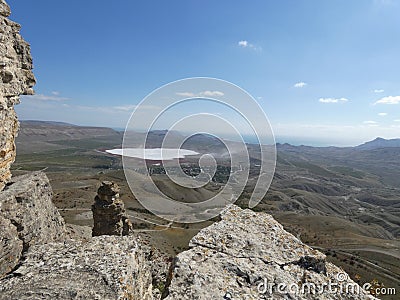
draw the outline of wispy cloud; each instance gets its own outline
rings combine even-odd
[[[251,43],[250,43],[246,40],[241,40],[238,42],[238,46],[244,48],[249,48],[257,51],[261,51],[262,49],[262,48]]]
[[[385,91],[382,89],[376,89],[372,91],[375,93],[382,93]]]
[[[179,96],[190,97],[195,97],[195,93],[189,92],[178,92],[175,94]]]
[[[138,108],[142,110],[147,110],[160,109],[160,107],[153,105],[135,105],[131,104],[133,105],[122,105],[109,107],[113,110],[124,112],[131,112],[136,109]],[[108,107],[103,107],[106,109],[108,109]]]
[[[389,113],[382,112],[380,113],[378,113],[378,115],[384,117],[382,116],[387,116],[388,114]]]
[[[378,123],[379,122],[369,120],[367,121],[362,122],[367,125],[377,125]]]
[[[294,86],[296,88],[302,88],[308,85],[306,84],[308,83],[302,82],[297,82],[299,83],[295,83]]]
[[[375,102],[374,104],[399,104],[400,102],[400,96],[386,96],[388,97],[384,97]]]
[[[219,97],[224,95],[224,93],[220,91],[204,91],[202,92],[197,93],[191,92],[181,92],[175,93],[179,96],[188,97],[188,98],[197,97]]]
[[[324,103],[344,103],[350,101],[346,98],[342,98],[344,97],[340,98],[321,98],[320,97],[319,102]]]
[[[57,102],[69,100],[69,98],[59,96],[59,94],[54,94],[54,92],[52,92],[52,95],[37,94],[33,95],[24,96],[25,99],[29,100],[48,101],[53,101]]]
[[[122,111],[134,111],[132,110],[136,109],[137,105],[125,105],[121,106],[113,106],[112,109]]]
[[[400,119],[395,119],[394,122],[400,122]]]

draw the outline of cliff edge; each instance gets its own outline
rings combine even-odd
[[[325,255],[304,244],[294,236],[286,231],[272,216],[264,213],[257,213],[250,210],[243,210],[233,204],[223,212],[221,216],[222,220],[200,231],[190,242],[191,249],[179,254],[172,265],[164,297],[169,300],[182,299],[375,299],[349,278],[348,274],[338,267],[326,261]]]
[[[14,162],[16,154],[15,141],[19,125],[16,114],[14,109],[14,105],[19,103],[19,95],[33,94],[33,87],[35,83],[35,78],[32,72],[32,61],[29,44],[19,35],[20,25],[6,18],[10,15],[10,8],[4,0],[0,0],[0,79],[1,83],[0,88],[0,191],[11,178],[10,166]]]

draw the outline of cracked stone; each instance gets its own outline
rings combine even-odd
[[[375,299],[361,289],[360,294],[329,294],[319,295],[305,294],[293,295],[280,293],[275,289],[260,292],[260,287],[266,283],[276,287],[279,283],[288,286],[300,283],[312,283],[321,287],[330,282],[339,284],[336,275],[343,272],[341,269],[325,261],[325,255],[304,244],[294,236],[284,230],[282,226],[269,215],[264,213],[256,213],[250,210],[243,210],[236,206],[232,205],[221,214],[221,221],[201,230],[190,242],[190,250],[180,253],[175,260],[168,277],[167,288],[164,295],[168,300],[179,299],[224,299],[229,292],[231,299],[304,299]],[[357,285],[348,276],[346,283]]]

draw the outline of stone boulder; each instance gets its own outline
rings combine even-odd
[[[127,299],[148,300],[152,299],[151,273],[144,256],[137,242],[128,237],[103,236],[93,238],[88,242],[71,240],[60,243],[52,243],[44,245],[36,245],[30,248],[25,259],[15,271],[0,282],[0,299]]]
[[[0,266],[0,278],[13,268],[17,263],[23,252],[27,251],[32,245],[43,244],[64,239],[65,237],[65,222],[52,202],[52,190],[47,176],[41,172],[34,172],[18,177],[13,177],[4,190],[0,194],[0,216],[2,227],[1,226],[0,236],[5,246],[0,254],[1,260],[6,259],[8,264]]]
[[[25,42],[19,33],[20,29],[20,25],[6,18],[10,15],[10,8],[4,0],[0,0],[0,192],[11,178],[10,165],[14,162],[16,154],[15,143],[15,138],[17,134],[19,125],[16,114],[14,109],[14,105],[19,103],[19,95],[26,94],[33,94],[32,88],[35,83],[35,79],[32,70],[32,61],[29,44]]]
[[[374,299],[369,294],[352,281],[344,271],[332,264],[326,262],[325,255],[304,244],[291,234],[285,231],[282,226],[269,215],[241,209],[233,205],[221,215],[222,220],[200,231],[190,242],[191,249],[178,255],[172,267],[164,296],[167,300],[184,299]],[[354,287],[356,293],[350,293],[326,290],[329,283],[338,287],[347,287],[351,292]],[[325,287],[325,292],[320,293]],[[316,295],[311,290],[315,289]]]

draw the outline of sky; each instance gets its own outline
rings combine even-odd
[[[400,138],[400,0],[354,0],[320,1],[316,0],[246,1],[209,0],[133,1],[122,0],[102,1],[7,0],[12,10],[11,19],[22,25],[21,34],[31,45],[37,83],[34,96],[24,96],[17,110],[20,119],[62,121],[76,124],[125,128],[133,109],[152,91],[170,82],[189,77],[209,77],[223,79],[241,87],[255,98],[268,117],[277,141],[317,145],[354,145],[379,137]],[[204,105],[201,109],[215,111],[215,107]]]

